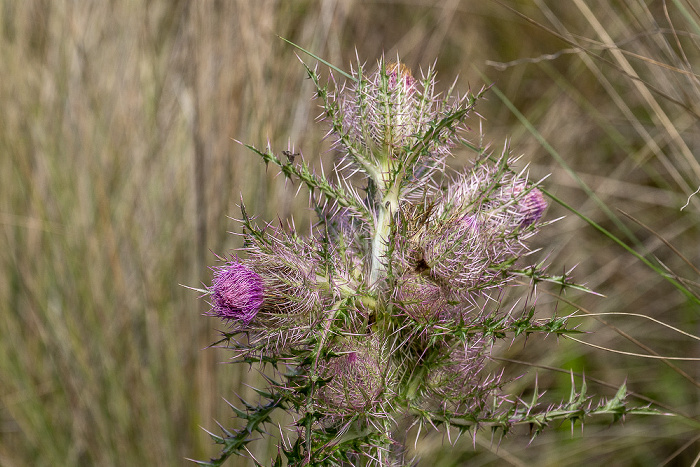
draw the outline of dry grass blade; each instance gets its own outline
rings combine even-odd
[[[628,333],[604,320],[599,318],[596,313],[590,311],[560,296],[555,296],[557,300],[567,304],[588,315],[606,327],[609,328],[622,337],[638,346],[650,354],[649,358],[659,359],[693,385],[700,388],[700,382],[696,381],[693,377],[670,361],[676,358],[666,358],[658,353],[642,342]],[[676,360],[692,361],[697,360],[692,358],[685,358],[683,357]],[[592,346],[606,350],[611,350],[593,345]],[[546,291],[544,292],[549,294],[554,295]]]
[[[651,233],[655,236],[660,240],[680,258],[700,277],[700,270],[678,250],[669,242],[661,235],[651,228],[634,217],[627,213],[619,209],[618,210],[619,212]]]

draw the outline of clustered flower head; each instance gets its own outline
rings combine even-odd
[[[309,236],[301,237],[289,229],[255,226],[243,210],[246,260],[234,259],[214,269],[210,314],[227,320],[232,327],[229,337],[243,332],[247,339],[230,341],[238,356],[285,363],[291,369],[273,386],[296,412],[306,428],[319,435],[333,425],[343,433],[350,426],[393,439],[387,427],[413,409],[427,417],[431,410],[477,420],[488,399],[497,400],[501,373],[486,369],[495,331],[487,335],[486,326],[501,326],[501,335],[515,317],[500,307],[506,287],[514,283],[517,260],[529,252],[525,241],[535,234],[547,205],[541,191],[529,181],[526,172],[515,172],[507,147],[501,156],[482,151],[471,168],[448,177],[444,160],[464,145],[467,122],[481,93],[455,96],[453,90],[437,93],[434,69],[428,69],[418,80],[402,62],[381,62],[373,72],[367,74],[362,65],[353,71],[351,82],[334,93],[320,83],[319,75],[309,68],[339,158],[335,171],[342,180],[337,184],[310,169],[303,159],[298,163],[281,159],[272,149],[254,150],[267,163],[278,165],[285,176],[308,186],[320,220]],[[377,461],[387,454],[375,437],[362,446]],[[315,447],[304,444],[308,457]]]
[[[469,300],[475,296],[489,290],[501,288],[514,277],[503,273],[503,267],[527,251],[524,241],[536,233],[536,225],[547,206],[541,192],[529,184],[522,174],[500,173],[497,167],[478,165],[470,171],[460,174],[449,184],[444,192],[423,204],[410,206],[405,209],[402,224],[403,234],[395,237],[396,246],[395,269],[420,272],[448,291],[449,295]],[[511,164],[515,161],[501,160],[501,163]],[[469,309],[466,302],[462,309]]]

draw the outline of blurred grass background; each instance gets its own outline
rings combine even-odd
[[[217,338],[217,322],[200,316],[207,305],[179,283],[197,287],[209,281],[214,258],[240,245],[236,217],[241,196],[262,221],[292,218],[303,232],[312,219],[305,200],[231,138],[262,147],[269,141],[277,153],[291,143],[317,166],[332,167],[332,157],[321,140],[326,127],[312,123],[319,109],[293,49],[274,35],[283,36],[347,70],[357,55],[371,65],[383,54],[401,57],[414,71],[436,62],[443,87],[459,75],[458,89],[477,88],[492,81],[600,200],[592,199],[494,92],[479,107],[486,136],[498,149],[508,137],[516,154],[524,154],[535,180],[551,172],[546,189],[679,276],[697,283],[700,244],[698,196],[680,210],[700,182],[700,83],[697,73],[700,54],[700,6],[694,1],[503,0],[512,10],[495,1],[470,0],[373,2],[353,0],[81,2],[38,0],[1,2],[0,61],[0,466],[187,465],[186,457],[207,458],[219,452],[200,426],[216,432],[215,419],[231,429],[236,425],[224,400],[251,393],[244,384],[256,380],[244,369],[220,364],[228,357],[222,350],[201,350]],[[450,448],[446,438],[430,434],[416,449],[433,465],[693,465],[700,451],[698,423],[678,417],[631,417],[623,425],[592,419],[583,430],[554,426],[532,442],[526,426],[502,440],[485,431]],[[552,205],[547,218],[568,216],[540,233],[532,261],[547,258],[553,273],[578,265],[573,277],[607,297],[566,296],[591,312],[644,313],[696,335],[700,334],[700,308],[648,267],[561,206]],[[614,388],[626,381],[630,390],[659,402],[666,411],[698,418],[700,366],[695,362],[665,362],[615,354],[551,337],[515,343],[503,356],[539,365],[585,373],[590,391],[612,397]],[[700,356],[699,343],[641,318],[604,316],[609,326],[591,319],[580,319],[582,329],[597,331],[583,339],[608,348],[647,354],[620,332],[625,332],[665,356]],[[511,388],[526,397],[536,378],[553,402],[569,395],[570,374],[510,364],[513,374],[528,373]],[[686,263],[656,236],[618,213],[618,208],[640,220],[681,251],[691,264]],[[571,313],[574,308],[543,295],[539,304],[544,313]],[[261,441],[252,451],[266,464],[271,446]],[[457,154],[455,167],[467,163],[466,154]],[[233,459],[229,465],[251,465],[251,460]]]

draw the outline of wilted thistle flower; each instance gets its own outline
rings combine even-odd
[[[214,272],[213,284],[210,289],[212,300],[212,308],[208,314],[229,320],[235,320],[246,326],[250,323],[262,307],[264,290],[262,278],[250,268],[233,259],[222,266],[213,268]]]
[[[339,355],[324,363],[321,368],[321,377],[330,379],[321,389],[319,394],[324,410],[331,414],[341,415],[364,412],[371,409],[378,401],[385,387],[386,360],[381,353],[381,347],[374,335],[348,338],[330,350]]]

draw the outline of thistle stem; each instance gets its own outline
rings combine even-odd
[[[389,236],[393,215],[398,209],[398,183],[393,183],[391,188],[382,199],[378,209],[376,225],[372,240],[371,265],[369,280],[370,287],[374,287],[381,275],[386,269],[386,265],[385,258],[389,243]]]

